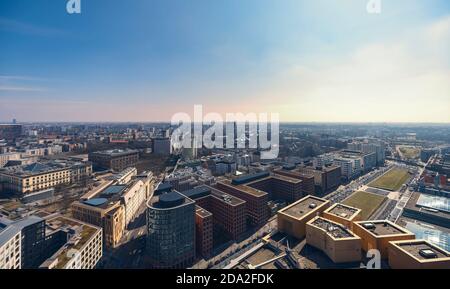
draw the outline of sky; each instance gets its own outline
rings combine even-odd
[[[450,0],[381,0],[381,14],[369,14],[366,8],[368,0],[140,0],[81,0],[81,14],[67,14],[65,0],[0,0],[0,121],[11,121],[14,117],[19,121],[168,121],[177,111],[193,115],[194,104],[203,105],[204,112],[231,113],[278,113],[282,121],[298,122],[450,122]]]

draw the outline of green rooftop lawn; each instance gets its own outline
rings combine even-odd
[[[361,215],[362,220],[366,220],[378,209],[381,204],[385,201],[386,197],[379,195],[365,192],[361,191],[357,191],[349,197],[343,201],[343,204],[361,209],[362,210]]]
[[[368,185],[372,187],[383,189],[391,191],[396,191],[407,181],[410,176],[408,170],[397,168],[395,168],[390,170],[386,173],[377,179],[370,183]]]

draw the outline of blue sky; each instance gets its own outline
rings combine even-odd
[[[366,10],[368,0],[316,1],[283,0],[81,0],[82,12],[79,16],[66,14],[66,0],[0,0],[0,120],[45,121],[142,121],[169,120],[172,114],[181,111],[191,113],[195,104],[203,104],[205,111],[224,112],[278,112],[282,121],[412,121],[450,122],[450,2],[446,0],[382,0],[382,14],[368,14]]]

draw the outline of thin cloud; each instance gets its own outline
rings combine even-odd
[[[24,34],[42,36],[48,37],[59,36],[63,35],[66,33],[62,30],[50,27],[40,26],[35,25],[6,18],[0,17],[0,30],[14,32]]]
[[[0,86],[0,91],[15,92],[40,92],[47,91],[47,89],[43,88],[32,87],[14,86]]]
[[[0,80],[11,81],[15,80],[32,81],[48,81],[49,79],[44,78],[27,76],[13,75],[0,75]]]

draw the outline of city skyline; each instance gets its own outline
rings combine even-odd
[[[381,14],[368,14],[365,1],[347,1],[339,4],[328,1],[238,1],[227,1],[186,3],[182,1],[134,1],[130,3],[111,1],[106,4],[82,1],[82,15],[68,15],[65,9],[66,1],[7,1],[0,3],[0,41],[5,44],[0,47],[0,119],[5,121],[15,118],[23,122],[144,122],[167,121],[177,112],[192,114],[194,104],[202,104],[207,112],[225,113],[230,112],[279,112],[281,122],[322,123],[450,123],[450,115],[450,4],[446,1],[383,1]]]

